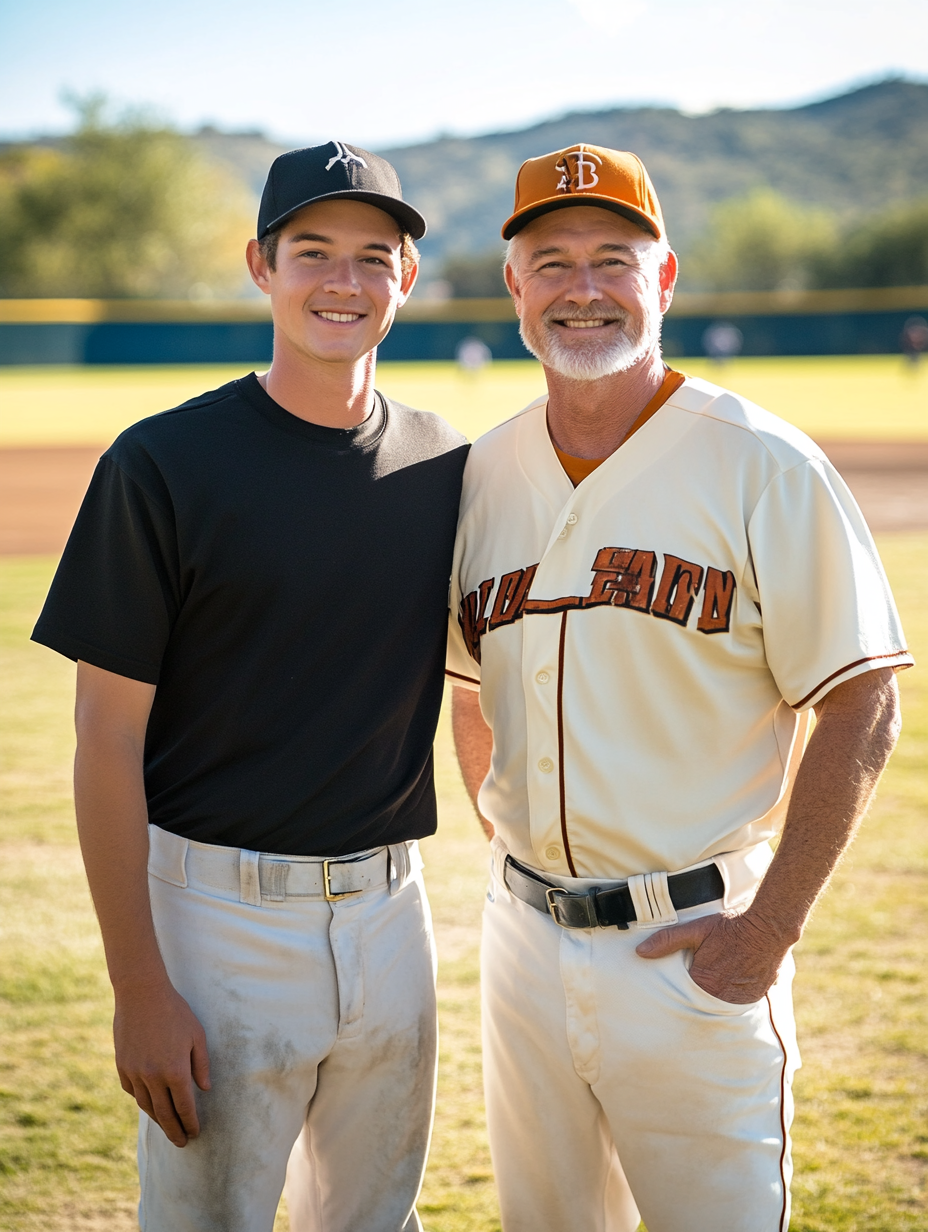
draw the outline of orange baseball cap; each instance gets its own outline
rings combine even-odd
[[[644,165],[634,153],[585,144],[578,144],[523,162],[517,177],[514,210],[502,229],[502,237],[508,240],[534,219],[549,211],[573,205],[592,205],[613,210],[647,229],[658,239],[664,238],[664,225],[659,201]]]

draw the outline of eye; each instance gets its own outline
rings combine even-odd
[[[567,263],[559,260],[551,260],[540,265],[535,268],[539,271],[549,269],[560,269],[567,268]]]
[[[362,258],[363,263],[373,264],[383,266],[387,266],[388,263],[382,258],[374,256]]]
[[[316,259],[327,259],[327,254],[319,250],[304,250],[297,253],[297,257],[306,257]]]

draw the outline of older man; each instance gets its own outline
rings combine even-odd
[[[791,950],[873,794],[900,727],[893,671],[912,663],[873,543],[853,498],[819,449],[802,433],[731,392],[667,369],[660,354],[660,318],[670,305],[677,269],[651,182],[635,155],[582,144],[526,162],[519,172],[506,273],[526,344],[544,365],[549,393],[477,442],[467,464],[452,589],[451,675],[456,681],[455,729],[464,777],[494,844],[483,944],[485,1071],[491,1143],[506,1232],[633,1232],[642,1217],[650,1232],[782,1232],[788,1223],[790,1081],[798,1063],[790,998]]]

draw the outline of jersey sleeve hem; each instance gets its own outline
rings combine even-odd
[[[474,691],[479,691],[480,687],[480,680],[450,670],[445,668],[445,676],[450,679],[452,683],[458,686],[468,688]]]
[[[868,656],[855,661],[837,670],[822,681],[804,697],[798,701],[790,704],[793,709],[799,711],[815,705],[836,685],[872,670],[884,667],[891,667],[898,671],[915,665],[915,660],[911,653],[904,649],[880,655]]]
[[[96,647],[63,633],[38,625],[31,635],[31,640],[43,645],[76,662],[80,660],[115,674],[155,686],[159,683],[160,669]]]

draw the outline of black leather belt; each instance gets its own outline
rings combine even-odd
[[[637,918],[630,890],[627,885],[606,889],[592,888],[584,892],[572,892],[549,882],[507,855],[504,874],[506,885],[514,895],[543,914],[549,915],[562,927],[572,929],[614,926],[625,931]],[[724,882],[719,868],[713,863],[697,869],[669,875],[667,881],[669,895],[675,909],[682,909],[721,899],[724,894]]]

